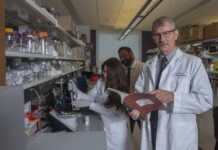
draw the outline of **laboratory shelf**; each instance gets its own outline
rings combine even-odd
[[[44,19],[48,20],[50,23],[56,25],[57,24],[57,20],[54,18],[55,17],[51,15],[46,9],[42,8],[36,4],[33,0],[25,0],[25,2],[28,6],[32,8],[32,12],[33,11],[37,13],[41,16],[45,18]]]
[[[42,8],[36,4],[36,3],[31,0],[26,0],[24,1],[30,9],[36,13],[36,15],[41,17],[50,24],[57,28],[58,32],[53,34],[55,37],[55,35],[59,38],[63,38],[64,41],[67,41],[71,44],[69,45],[74,45],[81,46],[85,47],[85,43],[81,42],[83,41],[78,40],[69,34],[58,22],[55,18],[55,17],[50,14],[46,9]],[[57,34],[59,35],[56,35]]]
[[[206,53],[206,55],[218,55],[218,52],[208,52],[210,53]]]
[[[27,53],[21,52],[7,51],[5,53],[6,58],[7,57],[13,57],[28,58],[34,58],[49,59],[58,59],[58,57],[45,55],[39,54]]]
[[[78,46],[82,46],[85,47],[87,45],[80,40],[78,40],[69,34],[62,26],[57,23],[56,26],[60,31],[61,31],[73,41],[74,41],[78,44],[80,45]]]
[[[77,39],[70,34],[59,24],[57,19],[44,8],[36,4],[34,0],[7,0],[6,15],[7,24],[11,24],[14,25],[19,26],[21,30],[19,31],[25,30],[25,27],[30,27],[30,29],[32,29],[37,32],[44,31],[48,32],[49,36],[51,35],[51,37],[66,43],[70,48],[82,48],[78,50],[84,50],[86,46],[83,42]],[[81,56],[75,57],[81,53],[77,53],[76,49],[72,50],[70,54],[67,53],[67,49],[63,49],[63,55],[61,56],[52,56],[39,54],[19,52],[13,51],[5,51],[5,57],[10,58],[9,61],[14,58],[35,59],[42,60],[57,60],[76,61],[80,62],[81,61],[85,61],[85,58],[80,58],[84,56]],[[38,80],[38,81],[22,85],[24,89],[26,89],[43,84],[49,81],[55,80],[61,77],[67,76],[69,74],[77,71],[83,69],[83,67],[75,70],[73,70],[42,79]],[[9,7],[12,6],[14,7]]]
[[[58,75],[57,75],[43,79],[39,80],[35,82],[22,85],[23,87],[23,89],[27,89],[35,86],[46,82],[57,78],[60,76]]]
[[[60,76],[64,76],[73,72],[75,72],[86,68],[84,67],[80,67],[80,68],[70,71],[66,72],[61,74]]]
[[[218,52],[210,52],[206,53],[203,53],[203,55],[205,58],[212,59],[210,58],[214,59],[217,59],[218,53]]]
[[[188,46],[186,45],[191,45],[196,46],[201,45],[205,43],[212,43],[210,42],[214,43],[212,42],[218,42],[218,37],[214,38],[213,38],[201,40],[190,42],[185,43],[178,45],[181,47]]]
[[[26,84],[24,84],[22,85],[24,90],[25,89],[26,89],[39,85],[52,80],[65,76],[68,74],[81,70],[85,68],[86,67],[80,67],[80,68],[67,72],[63,73],[50,77],[48,77],[44,79],[38,80],[38,81]]]
[[[85,61],[85,59],[80,58],[76,59],[72,58],[68,58],[60,56],[51,56],[39,54],[28,53],[20,52],[10,51],[6,51],[5,54],[6,57],[10,57],[23,58],[31,58],[46,59],[52,59],[63,60],[78,61]]]
[[[11,8],[11,7],[6,9],[6,19],[9,23],[16,24],[21,24],[30,26],[39,31],[47,31],[53,36],[64,41],[70,45],[73,46],[77,46],[84,47],[87,45],[81,41],[77,39],[70,34],[58,23],[57,19],[44,8],[41,7],[32,0],[15,0],[17,1],[12,0],[8,0],[8,5],[11,5],[15,7]]]
[[[208,74],[217,74],[218,76],[218,71],[207,71]]]

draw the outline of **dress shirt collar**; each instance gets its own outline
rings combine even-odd
[[[177,48],[175,48],[171,51],[173,52],[171,52],[167,55],[166,56],[166,57],[169,63],[171,61],[174,56],[176,52]],[[165,56],[160,53],[158,57],[159,61],[160,60]]]
[[[135,68],[136,64],[136,58],[133,63],[132,63],[130,67],[131,69],[134,68]]]

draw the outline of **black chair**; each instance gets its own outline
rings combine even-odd
[[[213,113],[214,127],[214,134],[216,141],[215,147],[214,150],[218,150],[218,106],[217,106],[213,109]]]

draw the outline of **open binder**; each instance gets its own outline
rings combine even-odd
[[[139,111],[140,113],[140,117],[141,119],[145,119],[148,113],[154,111],[158,110],[161,107],[162,103],[158,100],[151,94],[141,93],[132,93],[130,94],[126,93],[110,88],[107,89],[110,91],[111,91],[115,92],[120,95],[122,103],[128,110],[132,110],[135,109]]]

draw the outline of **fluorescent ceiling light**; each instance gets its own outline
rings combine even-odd
[[[126,36],[133,30],[129,28],[130,29],[127,29],[124,33],[125,37]]]
[[[155,7],[162,1],[158,0],[152,0],[146,7],[146,9],[142,9],[144,10],[140,13],[141,14],[139,15],[144,17],[148,15],[150,11],[153,11],[151,10],[155,9]]]
[[[136,27],[143,19],[143,17],[137,17],[132,24],[131,24],[129,28],[133,28],[132,29]]]
[[[151,13],[163,0],[147,0],[145,3],[138,12],[137,14],[130,23],[121,35],[120,34],[119,40],[123,40],[133,29],[137,27],[137,25],[141,23],[141,21]],[[124,37],[122,36],[125,35]]]
[[[120,37],[120,40],[126,39],[124,38],[127,36],[122,35],[124,36]]]

